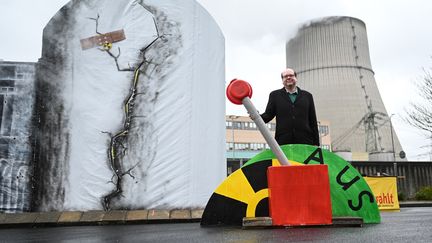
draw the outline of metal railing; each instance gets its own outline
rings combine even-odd
[[[364,176],[397,176],[397,182],[398,192],[404,194],[406,198],[410,199],[415,197],[415,193],[423,187],[428,186],[432,186],[432,162],[409,162],[377,161],[352,161],[351,164]]]

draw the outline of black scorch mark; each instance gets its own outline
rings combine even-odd
[[[127,140],[133,117],[134,119],[133,111],[135,99],[138,94],[137,89],[140,74],[146,72],[146,65],[152,62],[146,58],[146,52],[157,40],[165,38],[159,32],[155,17],[152,15],[157,36],[146,46],[140,50],[143,60],[134,68],[129,67],[127,68],[121,68],[118,61],[121,52],[119,47],[116,55],[111,51],[112,43],[103,43],[102,48],[98,49],[105,52],[114,60],[118,71],[133,71],[134,73],[128,95],[125,99],[123,108],[124,118],[122,128],[113,135],[111,132],[102,132],[110,135],[110,141],[108,151],[108,160],[111,171],[112,169],[113,175],[111,181],[115,186],[113,190],[102,198],[102,205],[106,211],[111,210],[111,206],[112,200],[121,196],[123,191],[122,184],[123,176],[128,175],[134,178],[134,176],[130,172],[138,165],[136,164],[124,171],[121,161],[126,152],[127,148],[125,145]],[[96,18],[89,18],[96,22],[96,34],[103,34],[98,31],[99,13]]]

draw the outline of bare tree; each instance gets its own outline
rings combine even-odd
[[[418,94],[421,99],[415,102],[410,102],[410,108],[406,109],[407,115],[405,121],[414,127],[420,129],[428,138],[432,133],[432,72],[431,74],[432,68],[428,69],[430,70],[424,69],[423,70],[424,73],[422,78],[416,84],[418,90]]]
[[[432,143],[432,68],[428,69],[423,69],[423,75],[416,84],[418,90],[417,92],[420,99],[415,102],[410,102],[410,105],[408,109],[405,109],[406,113],[406,117],[404,119],[406,122],[415,128],[419,129],[425,136],[425,137],[430,139]],[[420,148],[429,148],[429,151],[423,154],[417,156],[422,156],[429,155],[430,160],[432,161],[432,144],[427,144]]]

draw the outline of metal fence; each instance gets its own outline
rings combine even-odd
[[[379,175],[384,176],[397,176],[397,182],[398,192],[403,194],[406,198],[410,199],[415,197],[415,193],[423,187],[428,186],[432,186],[432,162],[408,162],[376,161],[353,161],[349,163],[351,163],[362,175],[367,176],[375,176]]]

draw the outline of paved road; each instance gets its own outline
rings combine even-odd
[[[164,224],[123,225],[62,227],[40,228],[0,229],[0,242],[172,242],[176,243],[185,242],[308,242],[385,242],[432,242],[432,207],[425,207],[421,208],[404,208],[398,213],[382,213],[382,223],[375,225],[366,225],[362,228],[346,227],[320,227],[276,229],[253,229],[243,230],[238,227],[221,227],[201,228],[199,223]]]

